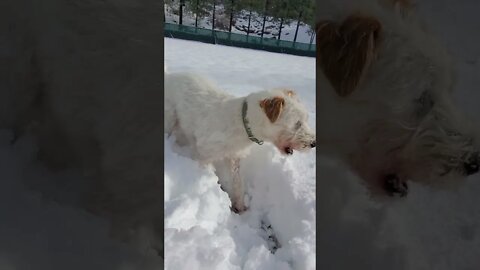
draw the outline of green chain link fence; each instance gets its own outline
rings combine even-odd
[[[189,26],[167,23],[165,23],[164,36],[169,37],[197,41],[214,44],[218,44],[246,48],[262,50],[273,52],[291,54],[295,55],[315,57],[315,44],[311,44],[264,38],[242,34],[233,33],[193,27]]]

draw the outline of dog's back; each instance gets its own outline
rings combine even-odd
[[[164,97],[165,115],[165,128],[166,132],[170,132],[178,117],[176,111],[181,110],[183,114],[190,112],[192,118],[196,117],[195,108],[204,107],[210,107],[212,108],[224,100],[232,97],[233,96],[221,90],[211,81],[199,75],[191,73],[165,73],[165,93]]]

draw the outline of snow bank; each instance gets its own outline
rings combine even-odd
[[[315,193],[314,162],[313,155],[299,155],[296,160],[288,160],[282,157],[273,146],[269,145],[256,147],[248,158],[242,163],[242,167],[250,197],[249,211],[239,216],[229,211],[230,201],[227,194],[221,190],[217,183],[218,179],[215,175],[211,167],[200,168],[198,164],[190,159],[177,155],[172,149],[172,140],[165,140],[165,159],[165,263],[166,269],[315,269]],[[272,226],[278,239],[282,246],[274,255],[270,253],[268,243],[265,239],[265,232],[260,229],[262,220],[268,221]],[[308,162],[304,172],[300,172],[293,167],[298,163]]]
[[[77,206],[77,194],[81,187],[81,177],[74,172],[55,173],[49,172],[35,161],[36,147],[27,137],[11,146],[12,133],[5,130],[0,131],[0,270],[16,270],[29,269],[42,270],[63,269],[82,270],[87,269],[98,270],[157,269],[162,266],[162,262],[152,254],[144,254],[133,248],[113,240],[109,236],[109,227],[107,221],[89,214]]]

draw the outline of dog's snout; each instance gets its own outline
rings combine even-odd
[[[474,153],[464,164],[464,168],[467,175],[472,175],[478,172],[479,170],[480,162],[479,157],[479,153]]]
[[[311,148],[315,148],[316,146],[316,141],[315,140],[311,142],[310,146]]]

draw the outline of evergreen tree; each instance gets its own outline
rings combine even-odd
[[[313,25],[315,18],[314,19],[315,13],[315,5],[313,0],[291,0],[291,4],[293,12],[293,14],[296,14],[297,18],[294,19],[298,22],[297,23],[294,40],[295,43],[298,34],[298,30],[301,22],[307,23],[310,25],[311,29],[314,27]]]
[[[251,34],[250,33],[250,29],[252,17],[252,13],[254,12],[258,14],[263,14],[264,7],[265,3],[264,0],[236,0],[239,10],[244,10],[249,12],[248,18],[247,35]]]
[[[279,23],[279,26],[278,39],[281,39],[281,33],[282,29],[285,24],[289,24],[292,20],[293,16],[293,9],[289,6],[291,5],[291,1],[287,0],[272,0],[270,11],[272,17],[276,18],[277,23]]]
[[[185,9],[195,15],[195,27],[198,27],[198,20],[203,17],[208,17],[212,16],[213,8],[214,3],[212,2],[215,0],[181,0],[185,2]]]

